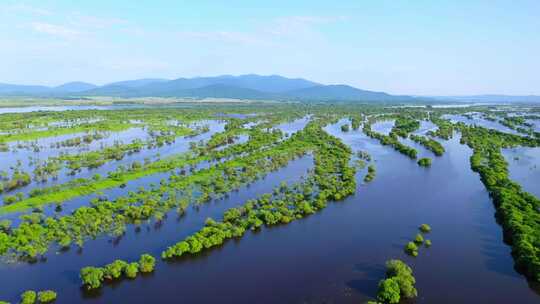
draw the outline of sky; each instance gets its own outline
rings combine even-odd
[[[106,0],[81,1],[63,0],[0,0],[0,83],[56,85],[71,81],[85,81],[100,85],[114,81],[143,78],[169,78],[245,74],[278,75],[304,78],[326,84],[348,84],[362,89],[409,95],[540,94],[540,0],[489,1],[477,0],[400,0],[280,1],[251,1]]]

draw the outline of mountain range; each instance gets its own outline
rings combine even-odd
[[[0,95],[5,96],[66,97],[82,97],[97,96],[120,97],[177,97],[200,98],[214,98],[292,100],[337,101],[359,101],[363,102],[376,101],[391,102],[404,101],[402,102],[423,100],[417,97],[391,95],[386,93],[363,90],[347,85],[326,85],[299,78],[288,78],[276,75],[264,76],[252,74],[236,76],[226,75],[211,77],[180,78],[172,80],[153,78],[123,81],[111,83],[101,86],[83,82],[71,82],[55,87],[24,85],[0,84]]]
[[[331,101],[386,102],[431,102],[435,103],[446,102],[511,103],[513,102],[532,103],[540,102],[540,96],[475,95],[471,96],[417,96],[393,95],[382,92],[369,91],[342,84],[332,85],[327,85],[300,78],[288,78],[276,75],[263,76],[251,74],[237,76],[227,75],[212,77],[179,78],[172,80],[157,78],[148,78],[115,82],[100,86],[83,82],[70,82],[59,86],[53,87],[30,85],[17,85],[0,83],[0,96],[21,96],[67,98],[72,98],[98,96],[133,98],[134,97],[166,97],[189,98],[219,98],[269,100]]]

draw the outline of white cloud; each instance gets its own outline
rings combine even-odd
[[[77,30],[58,25],[48,23],[34,22],[31,25],[33,30],[38,32],[55,36],[65,38],[76,38],[80,36],[81,32]]]

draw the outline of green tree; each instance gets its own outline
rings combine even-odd
[[[415,238],[414,242],[418,244],[422,244],[424,241],[424,240],[423,236],[419,233],[415,236]]]
[[[80,273],[80,277],[82,280],[84,285],[89,289],[95,289],[100,287],[102,282],[104,278],[104,271],[100,268],[94,267],[88,266],[90,267],[85,267],[81,269]]]
[[[140,272],[144,273],[148,273],[153,271],[155,266],[155,258],[152,256],[148,254],[142,254],[139,263],[139,268]]]
[[[424,233],[429,233],[431,231],[431,227],[427,224],[422,224],[419,228],[420,231]]]
[[[417,245],[413,242],[408,242],[405,248],[406,253],[408,254],[416,257],[418,254],[418,249]]]
[[[36,292],[32,290],[30,290],[23,292],[21,295],[21,304],[32,304],[36,302],[37,296]]]
[[[121,276],[124,269],[127,265],[128,264],[124,261],[120,260],[115,260],[115,261],[107,265],[103,268],[104,278],[110,280],[117,279]]]
[[[48,303],[53,301],[56,300],[57,296],[56,292],[55,292],[51,290],[46,290],[38,292],[38,299],[40,303]]]
[[[416,281],[412,273],[412,269],[410,267],[400,260],[391,260],[386,263],[387,271],[386,270],[387,277],[391,277],[398,283],[400,290],[401,296],[408,298],[412,298],[417,296],[417,291],[414,286]]]
[[[130,263],[125,267],[124,272],[127,278],[133,279],[137,276],[139,269],[139,264],[135,262],[131,262],[133,263]]]
[[[392,278],[388,278],[380,281],[377,295],[377,299],[382,302],[387,303],[394,304],[399,302],[401,297],[400,296],[400,288],[398,282]]]

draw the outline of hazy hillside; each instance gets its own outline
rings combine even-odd
[[[35,86],[0,85],[0,94],[7,95],[53,96],[64,97],[104,96],[119,97],[181,97],[204,98],[266,99],[285,100],[344,101],[374,102],[379,101],[417,101],[421,99],[408,96],[396,96],[381,92],[363,90],[346,85],[325,85],[299,78],[292,79],[276,75],[265,76],[249,74],[239,76],[225,75],[212,77],[179,78],[174,80],[156,79],[141,79],[115,82],[101,86],[79,82],[72,82],[54,88]]]
[[[60,93],[62,92],[67,93],[80,92],[90,90],[97,87],[96,85],[88,83],[82,82],[71,82],[52,88],[51,91]]]
[[[147,78],[143,79],[139,79],[115,82],[105,85],[108,87],[113,86],[123,87],[134,88],[142,87],[147,85],[169,81],[168,79],[152,78]]]
[[[43,93],[48,92],[51,88],[43,86],[23,85],[17,85],[0,83],[0,94],[5,95],[25,95],[29,94],[30,95]]]

